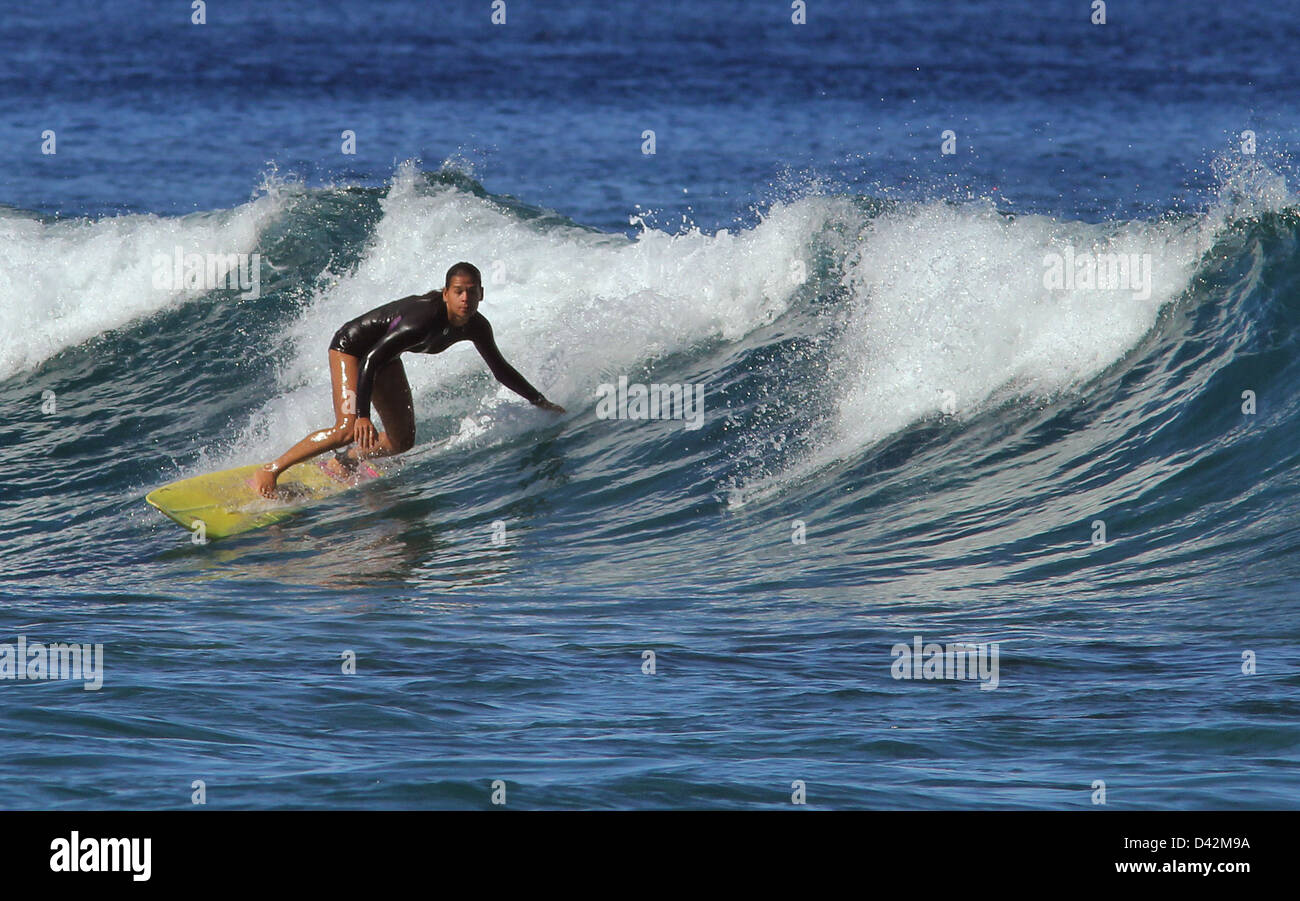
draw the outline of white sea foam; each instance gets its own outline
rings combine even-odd
[[[807,454],[775,473],[762,473],[745,481],[733,495],[746,502],[767,496],[839,460],[850,460],[878,441],[928,416],[947,414],[967,418],[991,404],[1014,398],[1036,399],[1075,389],[1119,360],[1151,330],[1161,309],[1188,289],[1203,256],[1231,220],[1289,206],[1295,199],[1279,177],[1244,176],[1239,167],[1225,180],[1218,199],[1204,214],[1177,219],[1090,224],[1030,215],[1012,218],[1002,215],[989,203],[951,204],[940,201],[903,205],[863,223],[856,248],[843,259],[843,284],[850,300],[826,384],[834,394],[831,418],[813,427],[818,437]],[[1077,254],[1130,254],[1150,260],[1150,296],[1130,290],[1076,287],[1051,291],[1044,285],[1045,257],[1064,253],[1067,247]]]
[[[1091,225],[1027,215],[1011,220],[989,206],[930,203],[890,212],[868,223],[857,251],[845,263],[845,284],[851,296],[849,323],[841,339],[839,392],[833,438],[823,446],[827,456],[846,455],[923,417],[940,412],[968,414],[1006,389],[1020,396],[1047,395],[1090,378],[1123,356],[1153,325],[1159,310],[1187,288],[1209,238],[1199,221]],[[1151,261],[1150,297],[1128,290],[1089,288],[1050,291],[1044,286],[1045,258],[1071,249],[1081,254],[1136,254]]]
[[[67,220],[48,223],[15,212],[0,216],[0,379],[33,367],[60,351],[139,318],[195,299],[207,289],[161,289],[154,287],[155,257],[172,259],[177,247],[188,253],[246,253],[255,249],[259,231],[276,216],[282,205],[279,194],[273,190],[233,209],[169,218],[150,215],[127,215],[96,220]]]

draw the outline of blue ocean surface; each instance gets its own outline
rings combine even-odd
[[[0,808],[492,808],[543,808],[1220,809],[1300,807],[1300,425],[1300,207],[1293,156],[1300,143],[1300,3],[1109,3],[1103,24],[1087,2],[630,2],[209,2],[6,3],[0,21],[0,614]],[[440,287],[447,267],[463,258],[484,271],[486,317],[507,360],[568,413],[536,410],[495,382],[470,344],[404,359],[416,402],[417,444],[395,471],[268,527],[206,544],[144,503],[144,494],[173,480],[270,459],[333,418],[326,347],[340,324],[391,299]],[[174,255],[246,255],[254,286],[175,278]],[[698,388],[697,419],[638,416],[636,385]],[[80,678],[51,678],[52,643],[90,648]]]

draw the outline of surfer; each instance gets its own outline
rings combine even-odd
[[[254,473],[253,486],[262,496],[273,497],[278,476],[292,465],[322,453],[356,443],[352,449],[337,454],[326,466],[337,477],[346,477],[364,458],[395,455],[414,446],[415,428],[412,396],[399,355],[404,352],[440,353],[456,342],[471,340],[496,379],[537,407],[558,413],[566,411],[546,398],[502,358],[487,319],[476,310],[483,295],[481,274],[473,264],[459,261],[446,272],[444,289],[402,298],[374,309],[344,324],[335,334],[328,349],[336,421],[333,427],[310,433],[281,456]],[[372,401],[386,429],[378,433],[370,418]]]

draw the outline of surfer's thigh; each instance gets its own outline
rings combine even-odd
[[[396,358],[387,364],[377,373],[372,394],[372,405],[378,413],[391,442],[398,451],[409,449],[415,442],[415,425],[412,395],[401,360]]]
[[[329,350],[329,357],[334,411],[336,416],[335,428],[350,428],[356,419],[356,392],[359,370],[359,361],[357,357],[335,350]]]

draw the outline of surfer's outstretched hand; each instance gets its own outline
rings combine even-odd
[[[567,412],[563,407],[548,400],[543,399],[536,404],[537,407],[556,413],[563,414]]]

